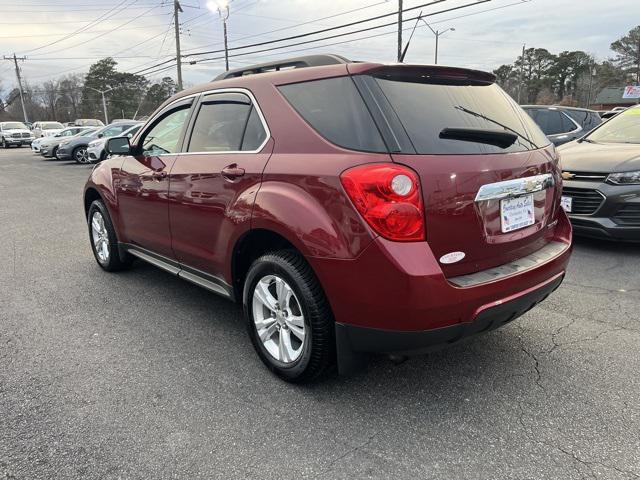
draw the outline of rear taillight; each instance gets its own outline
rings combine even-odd
[[[392,164],[370,164],[356,167],[345,171],[341,176],[341,181],[348,195],[358,211],[376,232],[387,239],[397,241],[421,241],[425,239],[424,215],[418,178],[415,172],[409,168]]]

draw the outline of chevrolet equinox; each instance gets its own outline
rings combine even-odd
[[[361,369],[369,353],[419,354],[507,324],[543,300],[561,284],[571,251],[571,226],[560,204],[561,176],[556,151],[530,117],[485,72],[436,66],[351,62],[339,56],[316,55],[249,67],[225,73],[210,83],[180,92],[160,106],[133,138],[109,138],[106,149],[111,157],[94,168],[84,190],[84,204],[92,250],[99,265],[106,271],[122,270],[139,258],[182,278],[243,304],[249,336],[261,360],[280,377],[293,382],[310,381],[336,362],[339,374]]]

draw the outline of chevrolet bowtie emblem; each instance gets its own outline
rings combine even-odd
[[[562,172],[562,177],[564,180],[568,180],[573,179],[576,175],[572,173],[568,172]]]

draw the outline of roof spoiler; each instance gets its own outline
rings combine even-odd
[[[279,60],[279,61],[260,64],[234,69],[223,73],[214,78],[214,81],[256,74],[278,71],[285,69],[330,65],[351,63],[351,61],[339,55],[327,54],[321,55],[311,55]]]
[[[412,82],[442,84],[465,85],[489,85],[495,83],[496,77],[494,74],[483,71],[463,68],[432,65],[382,64],[352,63],[347,67],[350,74],[354,75],[359,74],[368,74],[377,77]]]

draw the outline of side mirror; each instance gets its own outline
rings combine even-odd
[[[131,152],[131,148],[128,137],[113,137],[108,139],[105,148],[106,154],[121,155],[129,155]]]
[[[59,137],[63,136],[59,133],[58,133],[53,136],[55,137]]]
[[[103,138],[104,134],[100,133],[99,135],[98,133],[98,138]]]

